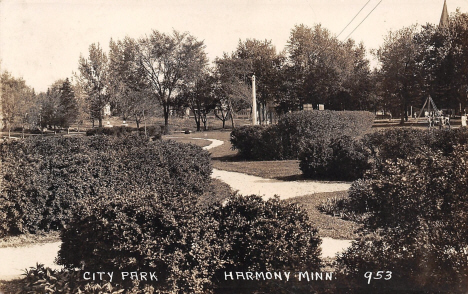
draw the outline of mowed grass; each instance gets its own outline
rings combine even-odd
[[[59,232],[53,231],[55,232],[39,232],[35,234],[24,234],[17,236],[12,236],[8,237],[0,238],[0,248],[13,247],[19,247],[37,244],[49,243],[54,242],[60,242],[60,237]]]
[[[209,142],[205,140],[197,140],[192,138],[213,139],[222,140],[224,144],[218,147],[208,150],[211,154],[213,167],[217,169],[248,174],[261,177],[280,180],[305,180],[299,167],[299,160],[267,161],[247,161],[239,158],[237,150],[232,150],[232,146],[230,142],[230,131],[228,130],[222,131],[197,132],[189,134],[178,134],[162,137],[165,139],[169,139],[184,143],[202,144],[198,141]]]
[[[336,239],[356,239],[358,236],[357,230],[362,226],[355,222],[342,219],[338,217],[334,217],[323,213],[318,210],[319,205],[328,198],[334,198],[332,197],[343,198],[348,196],[347,191],[340,191],[336,192],[319,193],[308,195],[287,199],[286,202],[295,203],[303,207],[306,211],[314,227],[319,229],[318,235],[321,237],[328,237]]]

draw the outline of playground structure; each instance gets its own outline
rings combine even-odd
[[[434,127],[438,127],[439,129],[446,128],[451,128],[450,122],[450,118],[447,114],[446,116],[443,111],[438,109],[435,104],[431,96],[428,96],[416,119],[416,123],[418,123],[421,116],[424,110],[424,115],[427,119],[428,125],[429,130]],[[427,109],[426,107],[427,104]],[[431,108],[432,105],[432,110]]]

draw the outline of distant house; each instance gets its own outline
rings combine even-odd
[[[103,115],[106,116],[110,116],[111,114],[111,107],[109,103],[105,105],[103,109]]]

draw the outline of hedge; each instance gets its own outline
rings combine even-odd
[[[418,293],[465,293],[468,286],[468,216],[466,212],[468,208],[468,158],[467,129],[431,132],[414,130],[392,130],[372,135],[378,163],[363,179],[354,182],[349,192],[351,210],[366,216],[363,221],[366,234],[338,259],[339,271],[343,273],[349,281],[357,281],[365,272],[392,271],[393,275],[392,279],[387,281],[372,281],[370,285],[352,285],[355,293],[394,293],[406,288]],[[390,136],[387,142],[379,141],[386,134]]]
[[[83,206],[70,223],[62,232],[62,244],[59,254],[58,262],[70,268],[77,267],[86,271],[115,270],[156,272],[160,283],[152,284],[161,293],[226,293],[226,287],[229,283],[224,278],[224,271],[281,271],[303,269],[314,271],[320,269],[320,240],[305,211],[295,205],[274,199],[264,201],[260,196],[232,196],[224,205],[216,204],[202,211],[189,211],[181,209],[188,203],[176,202],[165,205],[150,197],[135,194],[130,197],[104,198],[95,203]],[[276,293],[281,293],[275,286],[267,283],[249,281],[249,289],[242,289],[242,293],[256,292],[267,289]],[[116,281],[122,284],[126,281]]]
[[[294,159],[298,159],[301,154],[306,148],[312,144],[316,145],[321,143],[328,144],[332,138],[339,138],[345,135],[352,137],[359,137],[366,133],[372,126],[374,116],[371,112],[357,111],[304,111],[289,113],[279,118],[278,125],[264,126],[246,126],[234,129],[231,134],[231,141],[233,148],[239,150],[239,155],[246,159],[261,160]]]
[[[135,128],[123,126],[119,126],[117,127],[113,127],[109,128],[105,127],[101,128],[93,128],[86,131],[86,136],[100,135],[119,136],[123,136],[136,133],[141,135],[145,135],[145,127]],[[146,133],[147,135],[156,139],[161,139],[161,129],[154,126],[148,126],[146,129]]]
[[[348,136],[341,137],[332,139],[328,142],[324,140],[309,141],[300,155],[300,168],[305,177],[317,179],[352,181],[361,178],[364,174],[371,166],[369,161],[370,153],[363,145],[361,141],[352,138]]]
[[[202,194],[210,182],[211,166],[209,153],[196,146],[168,141],[152,141],[140,136],[111,137],[105,136],[87,137],[32,137],[25,140],[0,142],[0,152],[2,183],[0,193],[0,236],[12,235],[41,230],[57,230],[63,227],[70,219],[78,201],[87,198],[98,198],[104,195],[125,194],[136,191],[151,193],[170,202],[181,197],[193,198]]]

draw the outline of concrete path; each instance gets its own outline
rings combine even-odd
[[[54,242],[52,243],[45,243],[21,247],[12,247],[0,248],[0,280],[11,280],[23,277],[25,270],[36,266],[36,263],[43,264],[53,269],[60,269],[61,267],[55,264],[54,261],[60,248],[61,242]]]
[[[275,180],[234,172],[213,169],[212,177],[223,181],[243,195],[249,195],[253,194],[260,195],[265,199],[278,195],[282,199],[324,192],[342,191],[350,189],[350,183],[328,182],[306,181],[283,181]],[[342,252],[351,245],[352,240],[340,240],[329,238],[322,238],[322,258],[329,257],[335,257],[336,254]],[[208,150],[222,145],[224,141],[209,139],[213,143],[203,148]]]
[[[254,194],[262,196],[265,200],[275,196],[276,195],[280,196],[280,199],[286,199],[306,195],[325,192],[343,191],[350,189],[350,184],[348,183],[323,182],[311,181],[283,181],[270,179],[234,172],[213,169],[212,177],[223,181],[243,195],[249,195]]]

